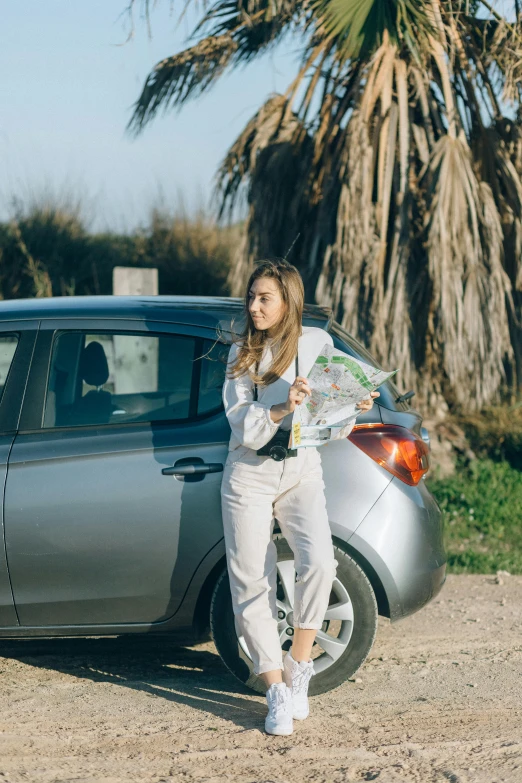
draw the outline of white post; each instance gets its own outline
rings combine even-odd
[[[158,268],[114,267],[113,272],[113,295],[158,295]]]
[[[123,335],[113,335],[115,375],[114,376],[115,394],[128,394],[158,391],[158,338],[153,336]],[[113,267],[113,295],[158,296],[158,268]]]

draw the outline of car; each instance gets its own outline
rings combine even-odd
[[[248,687],[264,693],[263,681],[255,675],[247,645],[235,625],[230,596],[220,506],[220,486],[231,433],[221,400],[230,329],[239,327],[244,310],[238,298],[163,296],[98,296],[3,301],[0,307],[0,446],[3,495],[2,522],[5,546],[0,553],[0,639],[149,633],[207,639],[210,633],[226,667]],[[398,621],[425,606],[440,590],[445,579],[442,513],[423,481],[429,468],[430,440],[420,414],[390,380],[379,388],[380,394],[371,410],[360,414],[350,437],[321,446],[327,504],[338,567],[327,612],[313,649],[316,673],[309,692],[320,693],[339,686],[361,666],[372,647],[379,615]],[[294,557],[275,520],[274,535],[278,550],[278,626],[283,649],[288,649],[293,636]],[[376,366],[376,360],[333,319],[330,309],[307,304],[302,323],[328,330],[337,348]]]

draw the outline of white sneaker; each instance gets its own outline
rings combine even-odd
[[[308,687],[311,678],[315,673],[313,662],[310,658],[308,662],[295,662],[289,650],[284,658],[284,672],[283,676],[286,683],[292,694],[293,712],[293,718],[299,720],[303,720],[309,716]]]
[[[291,692],[284,681],[279,683],[274,683],[266,690],[266,696],[269,712],[265,721],[265,731],[270,734],[279,735],[290,735],[293,731],[292,708],[292,697]]]

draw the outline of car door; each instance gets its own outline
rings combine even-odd
[[[0,485],[3,498],[9,454],[14,440],[19,418],[24,391],[38,327],[38,321],[33,322],[29,320],[20,322],[0,322]],[[5,548],[3,501],[0,505],[0,525],[2,536],[2,542],[0,546],[0,627],[10,627],[18,625],[9,576]]]
[[[136,321],[97,321],[89,320],[42,322],[20,424],[9,461],[5,498],[6,549],[16,609],[22,626],[107,625],[161,622],[174,614],[199,562],[222,537],[220,486],[230,431],[220,401],[225,365],[210,351],[213,334],[197,327]]]

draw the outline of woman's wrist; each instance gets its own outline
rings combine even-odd
[[[286,408],[286,403],[278,403],[280,404],[275,404],[271,406],[270,411],[270,417],[274,423],[280,422],[290,412]]]

